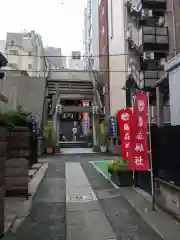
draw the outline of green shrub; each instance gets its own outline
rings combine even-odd
[[[120,158],[116,159],[118,160],[113,161],[108,164],[108,169],[109,173],[117,172],[117,173],[125,171],[128,171],[128,162],[126,161],[124,161]]]
[[[0,126],[8,127],[19,126],[29,126],[30,122],[30,117],[31,113],[29,113],[23,110],[21,106],[18,106],[16,110],[14,110],[6,112],[0,112]]]
[[[109,123],[108,119],[104,119],[102,123],[101,122],[101,127],[99,135],[100,143],[101,146],[106,146],[108,144],[109,128]]]
[[[9,120],[9,116],[7,114],[0,112],[0,126],[3,127],[9,127],[13,126],[13,125],[10,119]]]
[[[47,143],[53,147],[55,147],[56,143],[56,134],[54,128],[53,123],[52,121],[48,121],[48,122],[44,128],[44,136],[47,141]]]

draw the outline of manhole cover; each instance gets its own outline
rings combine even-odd
[[[77,201],[75,202],[82,201],[89,201],[93,200],[93,198],[91,194],[87,195],[73,195],[69,196],[69,200],[72,201]]]

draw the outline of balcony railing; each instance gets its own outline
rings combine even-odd
[[[149,87],[151,88],[155,87],[156,82],[164,75],[164,71],[152,70],[144,70],[146,71],[138,70],[137,68],[133,63],[131,66],[132,76],[134,80],[139,88]]]
[[[128,28],[128,34],[129,38],[128,38],[131,42],[133,47],[139,48],[140,52],[149,51],[154,51],[152,52],[159,51],[157,52],[164,51],[168,51],[169,46],[168,27],[150,27],[144,26],[139,30],[136,28],[132,26]]]
[[[135,14],[136,14],[140,13],[142,9],[148,9],[161,11],[166,10],[167,6],[167,0],[129,0],[127,3],[128,8],[130,13]]]
[[[145,9],[145,8],[148,9],[160,9],[165,10],[166,8],[166,4],[167,0],[141,0],[142,8]]]
[[[150,50],[158,51],[162,50],[164,51],[168,51],[169,47],[169,46],[168,27],[147,27],[143,26],[140,31],[140,36],[139,34],[140,41],[140,45],[139,46],[142,51],[152,51]]]
[[[161,78],[162,75],[163,77],[164,71],[148,70],[145,71],[143,71],[144,80],[143,78],[144,84],[143,82],[144,86],[142,87],[151,87],[151,88],[155,87],[156,82]]]

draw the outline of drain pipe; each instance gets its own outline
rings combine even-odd
[[[171,5],[172,9],[172,16],[173,20],[172,18],[173,22],[173,33],[174,47],[174,51],[173,56],[174,58],[177,54],[177,50],[176,37],[176,30],[175,23],[176,25],[175,18],[175,12],[174,14],[175,11],[174,0],[171,0],[172,6]]]

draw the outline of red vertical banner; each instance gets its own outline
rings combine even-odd
[[[118,111],[118,121],[120,133],[121,147],[122,155],[122,159],[125,160],[129,160],[130,140],[131,141],[130,133],[131,123],[132,116],[132,112],[131,108],[126,108],[128,109],[123,109]]]
[[[87,135],[89,133],[90,129],[90,120],[89,113],[85,112],[83,112],[82,115],[83,127],[83,131],[84,135]],[[85,107],[89,107],[89,101],[82,101],[82,106]]]
[[[131,148],[132,158],[128,162],[128,166],[129,170],[143,171],[147,171],[150,167],[149,163],[148,144],[148,128],[147,124],[148,106],[148,96],[146,93],[138,92],[137,94],[136,92],[136,97],[134,105],[134,109],[132,117],[131,132]]]

